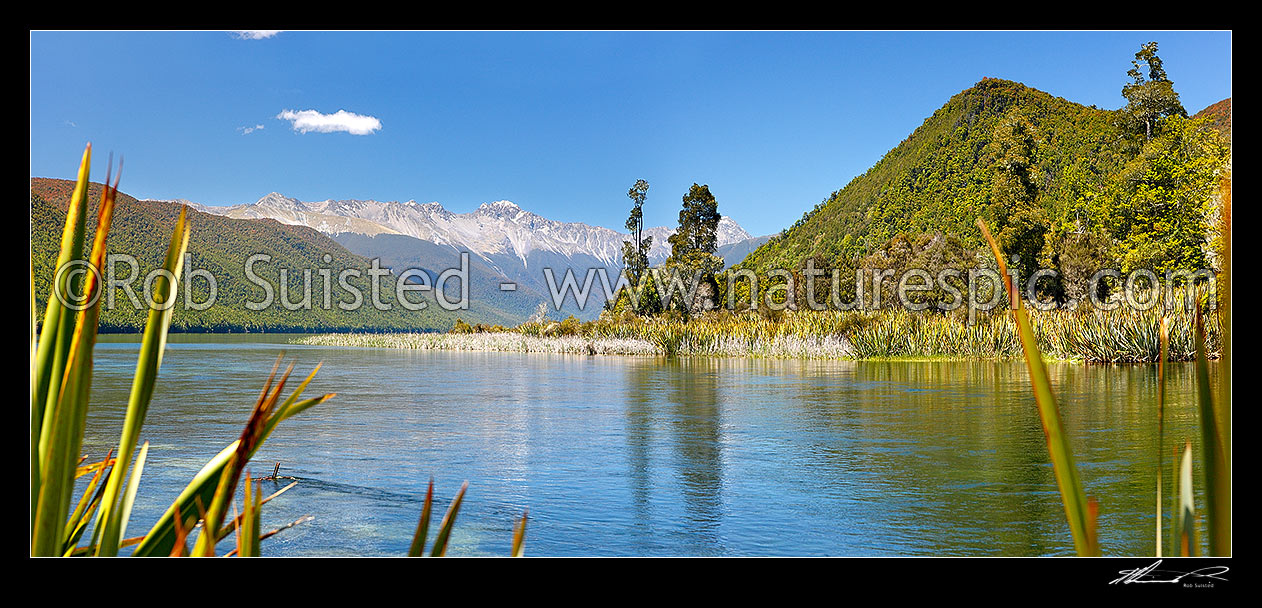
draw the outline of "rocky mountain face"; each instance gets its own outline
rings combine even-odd
[[[588,256],[612,267],[620,264],[622,245],[629,235],[604,227],[549,219],[524,209],[509,201],[486,202],[470,213],[453,213],[438,203],[384,202],[369,200],[329,200],[318,202],[304,202],[273,192],[253,203],[226,207],[198,206],[199,210],[241,219],[274,219],[282,223],[308,226],[329,234],[353,233],[369,235],[384,234],[402,234],[441,245],[448,245],[487,257],[507,254],[527,264],[532,252],[543,251],[567,257]],[[753,238],[750,234],[725,215],[718,228],[718,245],[722,247]],[[651,261],[660,262],[669,255],[668,237],[675,232],[673,228],[662,226],[645,229],[645,234],[654,238]]]
[[[614,281],[621,266],[622,244],[630,236],[608,228],[545,218],[508,201],[486,202],[470,213],[453,213],[436,202],[386,202],[371,200],[332,200],[306,202],[274,192],[253,203],[222,207],[192,204],[200,211],[240,219],[271,219],[283,224],[307,226],[330,235],[355,254],[382,258],[385,264],[436,270],[447,267],[463,251],[477,259],[471,266],[471,282],[486,294],[492,284],[514,283],[520,291],[497,294],[492,305],[508,322],[535,306],[551,292],[543,268],[551,268],[558,286],[569,268],[573,270],[580,285],[590,268],[604,269]],[[731,266],[768,237],[754,237],[725,215],[718,226],[718,252]],[[670,256],[668,238],[675,230],[664,226],[645,229],[645,234],[654,238],[649,260],[656,265]],[[562,310],[586,318],[596,317],[604,295],[594,288],[593,300],[581,310],[571,304]]]

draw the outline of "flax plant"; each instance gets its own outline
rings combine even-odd
[[[94,237],[86,259],[83,254],[87,232],[87,200],[91,146],[85,149],[67,212],[51,294],[36,338],[34,283],[32,275],[30,520],[32,556],[117,555],[120,548],[134,546],[133,555],[182,555],[185,539],[200,519],[204,524],[197,548],[200,554],[213,554],[213,544],[227,535],[217,526],[231,500],[242,468],[279,422],[333,396],[298,400],[315,371],[281,403],[280,398],[288,370],[270,393],[268,383],[241,438],[209,463],[171,507],[181,518],[164,517],[145,536],[124,539],[149,450],[147,441],[135,450],[153,394],[165,347],[184,254],[187,250],[190,231],[186,207],[181,208],[155,287],[118,447],[99,462],[84,464],[86,458],[80,455],[88,409],[107,244],[118,191],[119,175],[103,184]],[[71,500],[77,477],[92,474],[79,500]],[[255,553],[257,527],[248,519],[247,534],[255,537],[244,541],[249,553]],[[250,497],[247,513],[252,519],[264,501]],[[93,519],[91,543],[78,546]]]
[[[90,254],[84,258],[91,145],[84,152],[67,215],[55,276],[42,325],[36,333],[34,278],[32,269],[31,374],[31,556],[116,556],[122,548],[131,548],[134,556],[214,556],[217,544],[235,533],[237,546],[227,555],[261,556],[261,541],[311,518],[307,516],[264,534],[260,530],[261,506],[293,487],[296,482],[264,499],[245,468],[279,423],[332,397],[333,393],[304,399],[300,398],[319,369],[319,364],[282,400],[295,365],[291,363],[278,377],[282,357],[278,357],[240,436],[211,459],[194,477],[146,535],[126,538],[126,532],[149,450],[148,441],[136,449],[154,393],[164,353],[190,230],[186,206],[182,206],[155,286],[118,446],[98,462],[88,463],[80,454],[89,402],[93,352],[98,326],[102,272],[119,179],[104,184]],[[467,483],[450,506],[440,526],[430,555],[444,556]],[[432,481],[413,546],[423,548],[432,498]],[[514,532],[512,555],[521,555],[525,525],[524,515]],[[236,516],[229,516],[242,475],[246,478],[242,508]],[[71,500],[76,478],[92,475],[78,501]],[[78,544],[93,521],[91,540],[86,546]],[[187,540],[200,525],[201,530],[191,550]],[[83,278],[64,270],[78,268]]]
[[[1054,472],[1077,553],[1081,556],[1099,556],[1100,551],[1096,529],[1096,517],[1098,510],[1096,503],[1087,496],[1080,480],[1068,437],[1065,433],[1059,410],[1047,371],[1030,320],[1022,304],[1020,293],[1014,286],[1006,265],[1003,254],[985,222],[979,218],[977,224],[995,256],[1010,299],[1012,316],[1019,335]]]

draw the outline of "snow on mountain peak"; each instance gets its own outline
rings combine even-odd
[[[728,216],[722,215],[717,228],[717,239],[720,246],[745,240],[754,237]]]
[[[277,192],[272,192],[259,199],[254,205],[261,206],[292,210],[295,209],[300,209],[304,207],[302,202],[296,199],[285,196]]]
[[[511,201],[503,200],[483,203],[470,213],[453,213],[437,202],[382,202],[370,200],[347,200],[306,203],[272,192],[253,204],[225,208],[221,213],[250,218],[270,218],[292,224],[303,224],[325,232],[398,233],[437,243],[450,245],[482,255],[508,254],[525,260],[530,251],[543,250],[570,256],[585,254],[609,264],[620,264],[622,245],[628,235],[605,227],[549,219],[525,210]],[[722,246],[751,238],[750,234],[728,217],[723,215],[718,226],[717,245]],[[666,239],[675,230],[667,227],[646,228],[646,234],[655,236],[650,258],[663,258],[670,252]],[[332,221],[340,216],[348,221]]]
[[[504,200],[489,202],[483,203],[478,207],[476,212],[485,214],[502,215],[513,215],[523,210],[518,205],[510,201]]]

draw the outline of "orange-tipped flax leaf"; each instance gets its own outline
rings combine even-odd
[[[1058,407],[1051,388],[1051,383],[1028,316],[1022,305],[1020,295],[1013,285],[1001,250],[984,221],[979,217],[977,222],[996,259],[1011,301],[1012,315],[1017,328],[1054,471],[1077,553],[1083,556],[1099,555],[1099,546],[1095,539],[1088,501],[1080,481],[1068,438],[1065,434]]]

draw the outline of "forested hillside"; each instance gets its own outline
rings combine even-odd
[[[396,304],[394,276],[381,279],[380,299],[390,310],[373,308],[367,272],[370,260],[352,254],[330,238],[308,227],[284,225],[274,221],[237,220],[189,210],[191,233],[185,275],[192,269],[206,269],[217,279],[216,303],[203,311],[186,307],[183,284],[171,327],[176,331],[346,331],[369,330],[447,330],[459,316],[468,321],[481,321],[466,311],[449,312],[436,305],[432,297],[413,292],[407,298],[428,304],[422,311],[410,311]],[[128,254],[137,258],[139,278],[131,285],[138,298],[144,299],[143,277],[157,267],[170,239],[181,206],[165,202],[139,201],[120,192],[108,242],[109,254]],[[68,180],[32,178],[30,199],[32,257],[37,308],[41,315],[50,286],[65,213],[74,183]],[[104,299],[101,321],[102,331],[139,331],[143,326],[147,312],[133,307],[122,286],[114,288],[112,310]],[[264,310],[249,310],[244,304],[264,301],[266,291],[245,276],[245,260],[259,252],[272,258],[254,266],[252,271],[271,286],[274,302]],[[289,303],[303,301],[303,269],[311,270],[311,307],[289,310],[280,301],[279,271],[286,268]],[[340,286],[337,275],[345,269],[357,269],[361,276],[346,279],[361,292],[362,304],[355,310],[343,310],[338,303],[353,304],[355,297]],[[88,244],[94,231],[101,185],[93,183],[89,189]],[[193,304],[205,301],[209,294],[205,278],[191,280]],[[325,308],[324,279],[319,269],[328,269],[330,278],[329,308]],[[116,263],[117,278],[126,279],[133,272],[128,264]]]
[[[1132,106],[1114,112],[1085,106],[1010,81],[987,78],[956,95],[870,169],[825,199],[780,235],[750,254],[738,267],[764,272],[772,268],[801,269],[808,259],[818,268],[887,267],[891,249],[899,249],[904,263],[935,243],[951,242],[965,260],[982,241],[974,220],[985,218],[1009,253],[1023,254],[1020,268],[1055,267],[1067,283],[1058,289],[1081,292],[1081,274],[1087,268],[1151,269],[1159,272],[1204,267],[1211,259],[1212,236],[1206,227],[1214,215],[1211,192],[1230,155],[1229,139],[1222,136],[1224,112],[1190,120],[1166,80],[1145,80],[1136,65],[1135,86],[1164,85],[1166,105],[1156,110]],[[1225,132],[1230,133],[1229,103],[1226,99]]]

